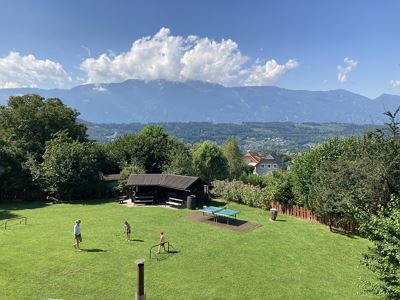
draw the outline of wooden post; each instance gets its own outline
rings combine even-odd
[[[135,296],[135,300],[145,300],[146,298],[144,291],[144,259],[138,259],[134,262],[137,264],[137,290]]]

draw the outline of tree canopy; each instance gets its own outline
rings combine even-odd
[[[227,160],[228,164],[229,178],[232,179],[238,179],[245,169],[245,165],[243,160],[243,156],[241,152],[240,151],[239,144],[236,138],[232,137],[230,137],[230,138],[226,140],[223,146],[223,153]]]
[[[53,134],[62,130],[67,131],[71,138],[84,142],[87,138],[85,125],[77,122],[79,112],[64,105],[60,99],[54,98],[46,99],[40,96],[32,94],[33,95],[15,96],[10,97],[7,106],[0,106],[0,132],[6,140],[22,151],[40,155],[43,153],[46,141],[50,140]]]
[[[218,145],[214,143],[209,141],[205,141],[195,146],[193,152],[193,168],[194,174],[198,176],[207,182],[217,179],[223,179],[227,178],[228,174],[228,165],[227,160],[224,155],[222,151]]]
[[[54,135],[54,138],[46,143],[45,151],[42,158],[42,162],[38,162],[33,157],[29,160],[28,164],[32,173],[33,180],[38,183],[43,190],[58,198],[65,199],[71,199],[83,197],[90,195],[95,185],[99,183],[100,178],[97,148],[93,147],[93,142],[80,142],[69,137],[66,132],[59,132]]]

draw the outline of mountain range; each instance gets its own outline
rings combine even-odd
[[[400,96],[385,94],[373,99],[344,90],[319,91],[291,90],[273,86],[249,87],[227,87],[217,84],[199,81],[192,81],[180,82],[161,80],[144,81],[140,80],[128,80],[120,83],[98,84],[88,84],[80,85],[70,89],[42,89],[30,88],[0,89],[0,104],[6,104],[9,96],[34,93],[47,98],[52,97],[60,98],[65,104],[78,110],[81,114],[80,118],[90,122],[99,123],[123,123],[138,122],[142,123],[159,122],[204,122],[227,123],[256,122],[331,122],[365,124],[381,124],[386,120],[382,112],[395,110],[400,104]]]

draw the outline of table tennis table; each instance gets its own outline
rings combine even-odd
[[[201,211],[205,216],[205,214],[212,215],[215,222],[219,221],[218,220],[218,217],[223,218],[227,220],[227,224],[229,224],[229,220],[232,216],[233,217],[236,219],[236,217],[239,212],[239,211],[228,209],[224,207],[222,208],[211,206],[207,206],[209,207],[203,207],[205,208],[198,210]]]

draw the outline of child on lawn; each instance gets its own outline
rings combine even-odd
[[[131,233],[131,228],[130,224],[126,221],[124,223],[124,233],[126,234],[127,240],[128,241],[132,240],[131,239],[130,237]]]
[[[74,230],[74,237],[75,243],[73,245],[76,250],[81,251],[80,246],[80,244],[82,241],[80,226],[81,220],[79,219],[75,221]]]
[[[160,240],[158,248],[158,252],[156,253],[160,253],[160,252],[162,246],[165,252],[165,239],[163,230],[161,230],[160,233]]]

